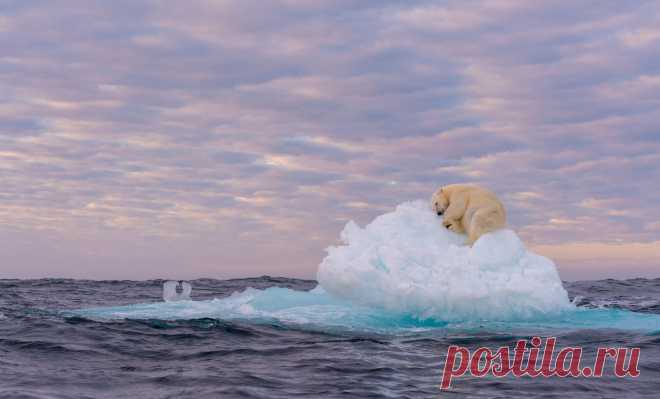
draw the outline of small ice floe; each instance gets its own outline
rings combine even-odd
[[[191,300],[190,296],[192,291],[192,286],[190,283],[183,281],[168,281],[163,284],[163,297],[164,301],[168,302],[188,300]]]

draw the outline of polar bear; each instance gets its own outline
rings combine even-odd
[[[504,227],[506,222],[506,214],[503,206],[494,193],[481,187],[463,184],[452,184],[440,188],[432,196],[431,205],[434,212],[443,216],[443,225],[450,230],[459,233],[467,233],[470,245],[474,244],[477,239],[484,234]]]

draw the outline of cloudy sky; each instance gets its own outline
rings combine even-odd
[[[555,259],[564,280],[660,275],[660,1],[471,1],[263,0],[217,1],[73,1],[3,0],[0,4],[0,277],[150,278],[239,277],[267,274],[310,278],[348,219],[364,224],[402,201],[428,197],[438,185],[460,182],[483,184],[499,194],[509,211],[509,223],[530,247]]]

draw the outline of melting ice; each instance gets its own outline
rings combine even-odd
[[[424,201],[402,203],[392,212],[379,216],[363,229],[350,221],[341,233],[342,245],[328,248],[328,254],[318,268],[319,287],[311,291],[304,292],[275,287],[264,290],[248,289],[225,298],[206,301],[175,301],[78,310],[74,314],[96,319],[155,318],[174,320],[199,318],[203,317],[289,323],[323,328],[336,327],[352,329],[398,329],[488,325],[510,327],[518,325],[529,327],[603,327],[660,330],[660,316],[625,311],[577,308],[570,301],[552,261],[528,250],[512,230],[502,230],[482,236],[472,247],[465,245],[466,237],[446,230]]]
[[[526,249],[516,234],[510,230],[502,230],[482,236],[472,247],[464,245],[465,236],[456,234],[444,228],[425,202],[418,201],[399,205],[394,212],[381,215],[363,229],[350,221],[340,235],[344,245],[330,248],[318,271],[318,281],[330,294],[359,303],[421,318],[430,318],[449,321],[466,320],[517,320],[558,313],[572,307],[553,262]]]

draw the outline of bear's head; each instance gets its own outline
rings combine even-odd
[[[444,187],[439,188],[433,195],[431,199],[431,207],[434,213],[440,216],[444,213],[449,205],[449,197],[445,191],[444,192]]]

